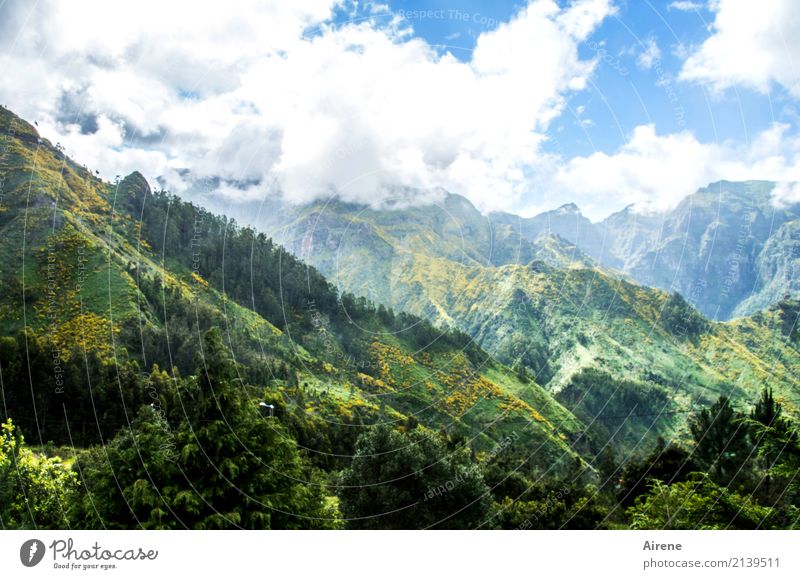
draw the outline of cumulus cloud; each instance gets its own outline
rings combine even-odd
[[[800,137],[788,135],[790,127],[786,124],[776,123],[760,133],[748,144],[731,142],[702,143],[689,130],[660,136],[653,125],[642,125],[635,128],[627,142],[613,154],[599,152],[583,157],[576,157],[564,163],[556,163],[547,175],[547,190],[558,191],[561,198],[576,201],[588,216],[598,220],[608,214],[608,199],[613,199],[619,208],[632,204],[640,212],[655,212],[673,208],[687,195],[712,182],[724,179],[729,180],[764,179],[782,182],[800,181]],[[791,189],[780,188],[773,197],[787,203],[798,190],[795,186]]]
[[[161,2],[154,0],[110,3],[99,0],[77,0],[68,4],[52,0],[33,3],[11,0],[0,5],[0,65],[7,80],[0,87],[0,99],[26,118],[38,121],[41,133],[61,142],[69,153],[110,177],[136,167],[152,178],[180,167],[195,169],[241,125],[258,118],[235,96],[242,74],[259,61],[292,50],[303,42],[303,32],[322,25],[330,18],[336,0],[312,0],[300,3],[231,1],[201,4],[189,1]]]
[[[645,42],[644,48],[640,54],[637,57],[636,63],[639,68],[645,70],[649,70],[654,64],[657,61],[661,58],[661,51],[654,37],[649,37]]]
[[[442,188],[465,195],[483,209],[548,208],[576,200],[588,215],[597,218],[632,202],[645,212],[669,207],[713,179],[763,178],[791,184],[799,180],[798,143],[785,124],[775,124],[748,144],[700,142],[689,130],[664,136],[652,125],[637,126],[619,149],[570,159],[546,152],[552,122],[566,110],[568,97],[588,86],[597,61],[580,57],[578,49],[615,9],[610,0],[581,0],[565,5],[549,0],[534,0],[506,22],[480,33],[471,57],[462,61],[415,36],[407,23],[379,3],[361,7],[347,0],[208,4],[144,1],[126,4],[87,0],[68,3],[45,0],[37,3],[7,2],[0,7],[0,65],[9,81],[0,85],[0,100],[30,120],[38,120],[41,133],[62,143],[69,154],[110,179],[137,169],[176,192],[194,195],[201,187],[228,201],[252,200],[274,194],[296,203],[336,194],[345,200],[378,204],[419,189],[422,200],[437,198]],[[718,50],[708,43],[729,33],[727,2],[712,5],[718,16],[711,38],[685,63],[684,76],[703,62],[708,68]],[[661,56],[657,42],[650,36],[637,59],[647,69]],[[777,77],[785,61],[771,59],[768,77]],[[796,189],[777,189],[776,202],[786,202]],[[587,128],[592,123],[579,105],[573,114]],[[353,16],[349,22],[333,24],[336,12]],[[767,42],[749,37],[748,44]]]
[[[757,2],[749,2],[738,0],[715,0],[709,5],[715,16],[711,29],[712,33],[686,60],[680,74],[681,79],[709,83],[716,91],[737,85],[749,87],[762,92],[767,92],[773,82],[781,85],[795,97],[800,97],[800,36],[796,33],[800,26],[800,15],[796,0],[764,0]]]
[[[784,182],[776,184],[771,194],[771,200],[773,205],[779,208],[784,208],[796,204],[800,204],[800,182],[791,183]]]
[[[368,17],[335,26],[330,19],[342,2],[329,0],[307,2],[211,3],[146,1],[122,4],[88,0],[65,4],[52,0],[33,3],[4,4],[5,25],[0,32],[0,64],[8,77],[20,80],[0,86],[1,99],[62,142],[70,153],[108,177],[128,171],[134,163],[150,177],[160,176],[178,191],[190,186],[183,179],[217,178],[222,194],[247,198],[278,192],[291,201],[301,202],[334,192],[346,200],[378,203],[398,188],[432,189],[439,186],[465,194],[482,207],[508,206],[530,190],[526,169],[535,163],[548,126],[563,111],[568,94],[584,88],[596,62],[579,58],[578,47],[614,9],[611,0],[578,0],[562,8],[553,0],[534,0],[509,20],[479,36],[471,58],[466,63],[410,34],[409,25],[376,4],[367,9]]]

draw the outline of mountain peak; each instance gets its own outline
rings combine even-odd
[[[149,185],[145,177],[138,171],[133,171],[121,180],[120,184],[135,184],[142,187],[147,187],[149,190]]]
[[[146,197],[151,194],[151,189],[145,177],[138,171],[134,171],[119,182],[116,188],[116,193],[118,197],[125,199],[136,200],[140,202]]]
[[[120,187],[124,187],[128,188],[135,187],[136,189],[145,190],[150,194],[150,185],[144,177],[138,170],[128,175],[119,183]]]
[[[474,216],[480,216],[480,212],[469,199],[461,195],[447,192],[444,202],[444,206],[450,211],[455,211],[464,214],[471,214]]]
[[[577,214],[575,215],[581,214],[579,207],[574,203],[570,202],[570,203],[565,204],[556,209],[556,212],[560,214]]]

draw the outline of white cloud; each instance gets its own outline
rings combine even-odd
[[[688,12],[696,11],[702,9],[703,7],[702,3],[695,2],[688,0],[680,0],[672,2],[668,5],[668,10],[676,10]]]
[[[101,171],[106,178],[138,168],[151,178],[185,167],[195,170],[210,158],[235,169],[242,161],[213,154],[246,126],[259,126],[257,115],[239,109],[243,104],[234,97],[244,71],[261,60],[291,50],[303,43],[303,30],[324,24],[338,0],[311,0],[300,3],[231,1],[203,3],[181,0],[162,2],[155,0],[110,3],[99,0],[80,0],[67,4],[52,0],[33,3],[7,1],[0,8],[0,67],[9,81],[0,84],[0,100],[25,118],[38,121],[41,133],[62,143],[75,159]],[[180,190],[180,184],[174,177],[170,182]]]
[[[70,153],[108,177],[130,170],[134,159],[150,178],[164,174],[171,187],[182,190],[179,169],[188,168],[195,178],[222,177],[221,193],[251,198],[279,189],[292,201],[307,201],[335,190],[346,200],[378,203],[395,187],[446,188],[464,194],[484,208],[511,205],[531,188],[525,169],[536,162],[548,124],[563,111],[567,94],[585,87],[596,63],[578,58],[578,47],[614,9],[610,0],[579,0],[562,9],[554,0],[534,0],[509,21],[481,34],[468,63],[438,52],[374,4],[364,9],[373,17],[336,27],[328,22],[336,1],[232,3],[161,2],[111,3],[96,0],[65,4],[53,0],[29,7],[24,3],[3,6],[9,17],[0,37],[0,66],[17,82],[0,85],[0,98],[25,117],[38,120],[43,133],[62,141]]]
[[[716,0],[709,5],[715,16],[710,35],[686,60],[680,74],[680,79],[709,83],[712,88],[718,91],[737,85],[749,87],[762,92],[768,92],[773,82],[782,85],[795,97],[800,97],[800,37],[797,33],[800,28],[800,11],[795,0],[762,0],[756,3],[740,0]]]
[[[645,42],[644,50],[638,55],[636,62],[639,68],[645,70],[652,68],[653,64],[661,58],[661,51],[654,37],[649,37]]]
[[[508,22],[480,35],[471,59],[465,62],[435,50],[377,4],[365,8],[371,17],[336,27],[329,22],[336,0],[295,3],[265,2],[247,5],[143,2],[112,9],[102,2],[5,4],[0,7],[0,65],[11,82],[0,84],[0,100],[30,120],[38,120],[41,133],[63,143],[70,155],[110,178],[139,168],[151,180],[158,176],[175,192],[190,190],[185,168],[193,179],[219,181],[218,194],[228,200],[253,200],[280,190],[290,201],[303,202],[337,191],[343,199],[377,204],[408,186],[438,193],[437,186],[465,195],[483,209],[516,209],[528,202],[544,208],[575,200],[594,219],[633,202],[645,212],[669,207],[713,180],[756,178],[792,183],[800,180],[800,142],[784,124],[775,124],[748,144],[699,142],[690,131],[661,136],[651,124],[637,127],[618,151],[568,159],[542,152],[552,120],[564,112],[568,96],[586,86],[597,63],[579,59],[578,47],[614,9],[610,0],[583,0],[562,8],[552,0],[533,1]],[[650,68],[661,55],[654,38],[648,38],[638,64]],[[791,199],[797,189],[777,189],[776,203]],[[593,125],[580,105],[573,110],[578,123]],[[724,6],[715,4],[719,35]]]
[[[89,158],[95,161],[89,166],[92,170],[99,167],[112,167],[115,172],[104,175],[109,179],[118,175],[123,176],[135,170],[152,175],[158,175],[168,170],[168,161],[166,156],[163,152],[152,149],[124,148],[124,128],[122,123],[110,119],[104,115],[98,115],[97,120],[97,131],[89,135],[81,133],[79,127],[70,124],[63,128],[67,131],[60,143],[71,153],[79,163]]]
[[[589,218],[600,219],[609,213],[609,199],[620,208],[634,203],[638,211],[651,212],[673,208],[687,195],[712,182],[724,179],[729,180],[763,179],[784,182],[800,181],[800,137],[788,135],[789,125],[776,123],[758,134],[749,145],[728,142],[718,143],[702,143],[689,131],[666,135],[658,135],[653,125],[643,125],[636,128],[625,145],[613,154],[598,152],[586,157],[577,157],[543,170],[544,189],[558,193],[558,198],[550,199],[552,207],[567,201],[575,201]],[[790,190],[778,190],[781,200],[786,201],[797,188]]]
[[[771,200],[774,206],[781,208],[787,207],[796,204],[800,204],[800,182],[791,183],[784,182],[776,184],[771,194]]]

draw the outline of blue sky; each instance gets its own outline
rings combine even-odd
[[[176,2],[78,0],[67,7],[55,0],[17,1],[0,4],[0,70],[18,82],[0,85],[1,101],[38,124],[43,135],[64,145],[69,154],[111,179],[136,169],[152,181],[183,195],[193,196],[199,182],[216,184],[207,195],[233,203],[275,196],[300,203],[332,195],[350,201],[381,205],[400,192],[421,203],[435,201],[442,189],[464,195],[484,211],[500,209],[528,215],[574,201],[594,220],[631,204],[643,212],[666,210],[709,181],[757,178],[777,181],[775,204],[800,202],[800,139],[797,104],[800,93],[800,7],[795,0],[673,0],[388,1],[321,0],[212,3]]]
[[[778,86],[766,94],[744,86],[719,94],[712,94],[701,84],[676,81],[683,62],[679,51],[699,45],[710,36],[714,15],[705,2],[697,2],[696,7],[682,10],[672,7],[673,1],[633,1],[617,2],[618,13],[606,19],[588,41],[580,46],[580,54],[587,59],[599,57],[599,64],[588,90],[571,95],[568,112],[554,124],[552,131],[558,137],[560,150],[571,155],[585,155],[597,150],[612,152],[625,142],[631,130],[641,124],[654,123],[661,132],[672,132],[689,129],[702,141],[722,141],[730,139],[746,142],[776,121],[797,125],[798,115],[797,102]],[[399,0],[388,2],[393,12],[403,14],[417,36],[464,61],[469,60],[479,34],[509,20],[528,4],[520,1],[442,0]],[[647,68],[637,65],[637,59],[652,39],[660,50],[659,65]]]

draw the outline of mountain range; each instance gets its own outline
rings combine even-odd
[[[339,513],[337,499],[355,512],[341,473],[375,469],[376,490],[387,505],[397,480],[420,476],[428,458],[369,461],[380,453],[365,446],[413,439],[467,462],[450,465],[492,485],[478,494],[510,513],[497,524],[516,527],[531,517],[514,515],[518,499],[560,479],[579,486],[557,525],[603,526],[615,510],[647,490],[641,479],[620,481],[621,465],[662,456],[665,439],[692,449],[692,417],[723,398],[742,414],[770,387],[788,419],[798,415],[800,361],[799,302],[788,295],[796,291],[797,219],[791,209],[770,208],[770,183],[717,184],[694,194],[668,214],[641,216],[630,208],[594,225],[572,204],[527,220],[506,214],[482,215],[466,198],[442,192],[438,204],[377,209],[333,200],[245,215],[250,227],[152,186],[138,171],[108,183],[37,133],[36,128],[0,106],[0,421],[8,419],[41,450],[61,445],[94,467],[80,474],[102,481],[115,501],[106,514],[124,528],[143,518],[156,527],[181,524],[164,513],[157,484],[137,471],[123,473],[131,486],[117,489],[117,472],[104,475],[105,447],[139,452],[138,442],[161,440],[149,458],[122,453],[118,461],[175,474],[161,485],[176,497],[172,505],[197,518],[204,508],[185,501],[193,493],[170,465],[164,445],[183,432],[183,468],[192,466],[199,447],[190,434],[204,428],[206,445],[264,429],[262,407],[282,425],[273,431],[325,478],[323,506]],[[240,464],[251,464],[241,484],[265,474],[248,451],[227,463],[225,454],[240,448],[212,450],[234,477]],[[429,485],[415,478],[413,494],[402,498],[424,514]],[[447,515],[460,509],[458,493],[436,495]],[[551,499],[545,494],[522,504],[538,510]],[[216,414],[223,406],[243,421],[239,426]],[[597,511],[598,483],[610,504]],[[130,521],[130,496],[142,511]],[[233,486],[211,479],[213,493]],[[401,478],[381,479],[384,465]],[[454,474],[442,474],[436,484],[446,486]],[[197,520],[220,522],[213,511]],[[244,508],[234,492],[231,508]]]
[[[323,420],[352,415],[352,405],[402,421],[413,415],[433,427],[455,429],[487,449],[521,427],[546,456],[591,457],[609,441],[624,453],[640,453],[659,436],[686,437],[688,414],[724,394],[735,400],[753,400],[765,385],[772,385],[793,413],[800,365],[792,309],[780,298],[793,288],[794,212],[769,208],[769,183],[718,184],[688,197],[670,214],[641,216],[629,208],[594,225],[572,204],[530,219],[496,213],[484,216],[464,197],[445,193],[439,204],[381,210],[334,201],[272,211],[258,226],[272,238],[161,191],[155,192],[138,172],[106,184],[39,135],[32,126],[4,109],[1,115],[7,135],[0,228],[3,331],[8,336],[27,328],[47,333],[66,359],[73,345],[110,354],[121,349],[144,364],[190,369],[200,331],[219,324],[225,328],[228,344],[244,366],[272,374],[275,387],[287,388],[285,367],[311,389],[328,397],[313,408]],[[742,259],[725,292],[716,291],[733,252]],[[747,311],[753,314],[718,323],[702,313]],[[706,293],[685,290],[702,283]]]
[[[678,293],[710,320],[729,321],[766,309],[784,297],[800,295],[800,204],[786,205],[775,202],[771,193],[777,183],[766,181],[719,181],[688,195],[671,210],[643,212],[631,205],[597,222],[590,221],[573,202],[531,217],[524,217],[504,212],[481,213],[466,199],[458,195],[442,193],[440,202],[422,206],[412,217],[425,227],[435,226],[425,214],[428,207],[435,213],[444,213],[444,227],[454,229],[451,237],[471,237],[462,244],[468,257],[491,265],[526,264],[535,258],[557,266],[583,264],[631,280],[638,284]],[[293,237],[286,224],[322,207],[341,214],[343,205],[336,200],[296,207],[267,199],[264,203],[226,206],[226,210],[244,222],[288,238]],[[360,215],[367,207],[351,205],[344,210]],[[364,214],[374,218],[380,211],[371,210]],[[419,194],[420,199],[431,199],[437,195]],[[395,208],[383,212],[398,213]]]
[[[440,330],[418,317],[371,306],[362,298],[338,292],[324,277],[261,234],[162,191],[153,191],[142,175],[135,172],[112,184],[101,180],[38,134],[34,126],[0,107],[3,189],[0,211],[0,335],[10,341],[0,344],[0,367],[5,375],[3,412],[41,442],[86,444],[110,435],[125,422],[104,421],[99,411],[86,418],[86,410],[105,406],[98,396],[102,386],[86,384],[80,363],[94,355],[120,362],[131,360],[148,371],[153,365],[185,375],[194,371],[204,331],[219,327],[243,377],[259,387],[254,399],[266,397],[311,425],[299,442],[320,461],[352,453],[358,426],[382,421],[397,425],[409,420],[468,439],[474,448],[489,451],[513,433],[520,443],[538,449],[536,461],[543,470],[591,456],[585,441],[572,448],[586,427],[541,387],[489,356],[466,335],[448,329]],[[23,345],[42,339],[49,361],[14,356]],[[112,381],[107,405],[136,405],[115,395]],[[8,378],[14,370],[20,381]]]
[[[331,200],[283,210],[280,225],[262,223],[272,236],[300,258],[312,264],[340,288],[362,295],[375,302],[424,317],[441,326],[457,328],[473,337],[487,351],[509,366],[527,371],[555,397],[597,426],[633,441],[658,433],[684,432],[685,416],[696,406],[724,394],[742,400],[769,383],[787,398],[793,398],[799,369],[796,345],[783,334],[781,301],[797,284],[790,265],[797,251],[790,232],[798,223],[790,210],[770,209],[768,183],[717,184],[692,195],[666,216],[641,216],[629,208],[594,225],[572,204],[530,219],[496,213],[483,216],[466,198],[447,194],[439,204],[383,210]],[[604,421],[603,408],[608,392],[573,395],[587,384],[586,374],[598,371],[619,380],[627,402]],[[720,322],[702,311],[723,311],[746,310],[751,314]],[[708,288],[704,293],[692,290],[693,284]],[[713,196],[722,189],[724,202]],[[740,225],[746,214],[747,229]]]
[[[672,210],[655,213],[639,213],[632,205],[593,224],[572,203],[528,219],[501,213],[489,215],[491,220],[517,228],[525,239],[533,240],[542,235],[556,235],[574,244],[601,265],[624,273],[640,284],[680,293],[707,317],[717,320],[728,320],[748,315],[774,304],[786,294],[797,295],[800,290],[798,271],[800,256],[800,205],[784,207],[773,204],[771,194],[776,183],[764,181],[729,182],[720,180],[686,197]]]

